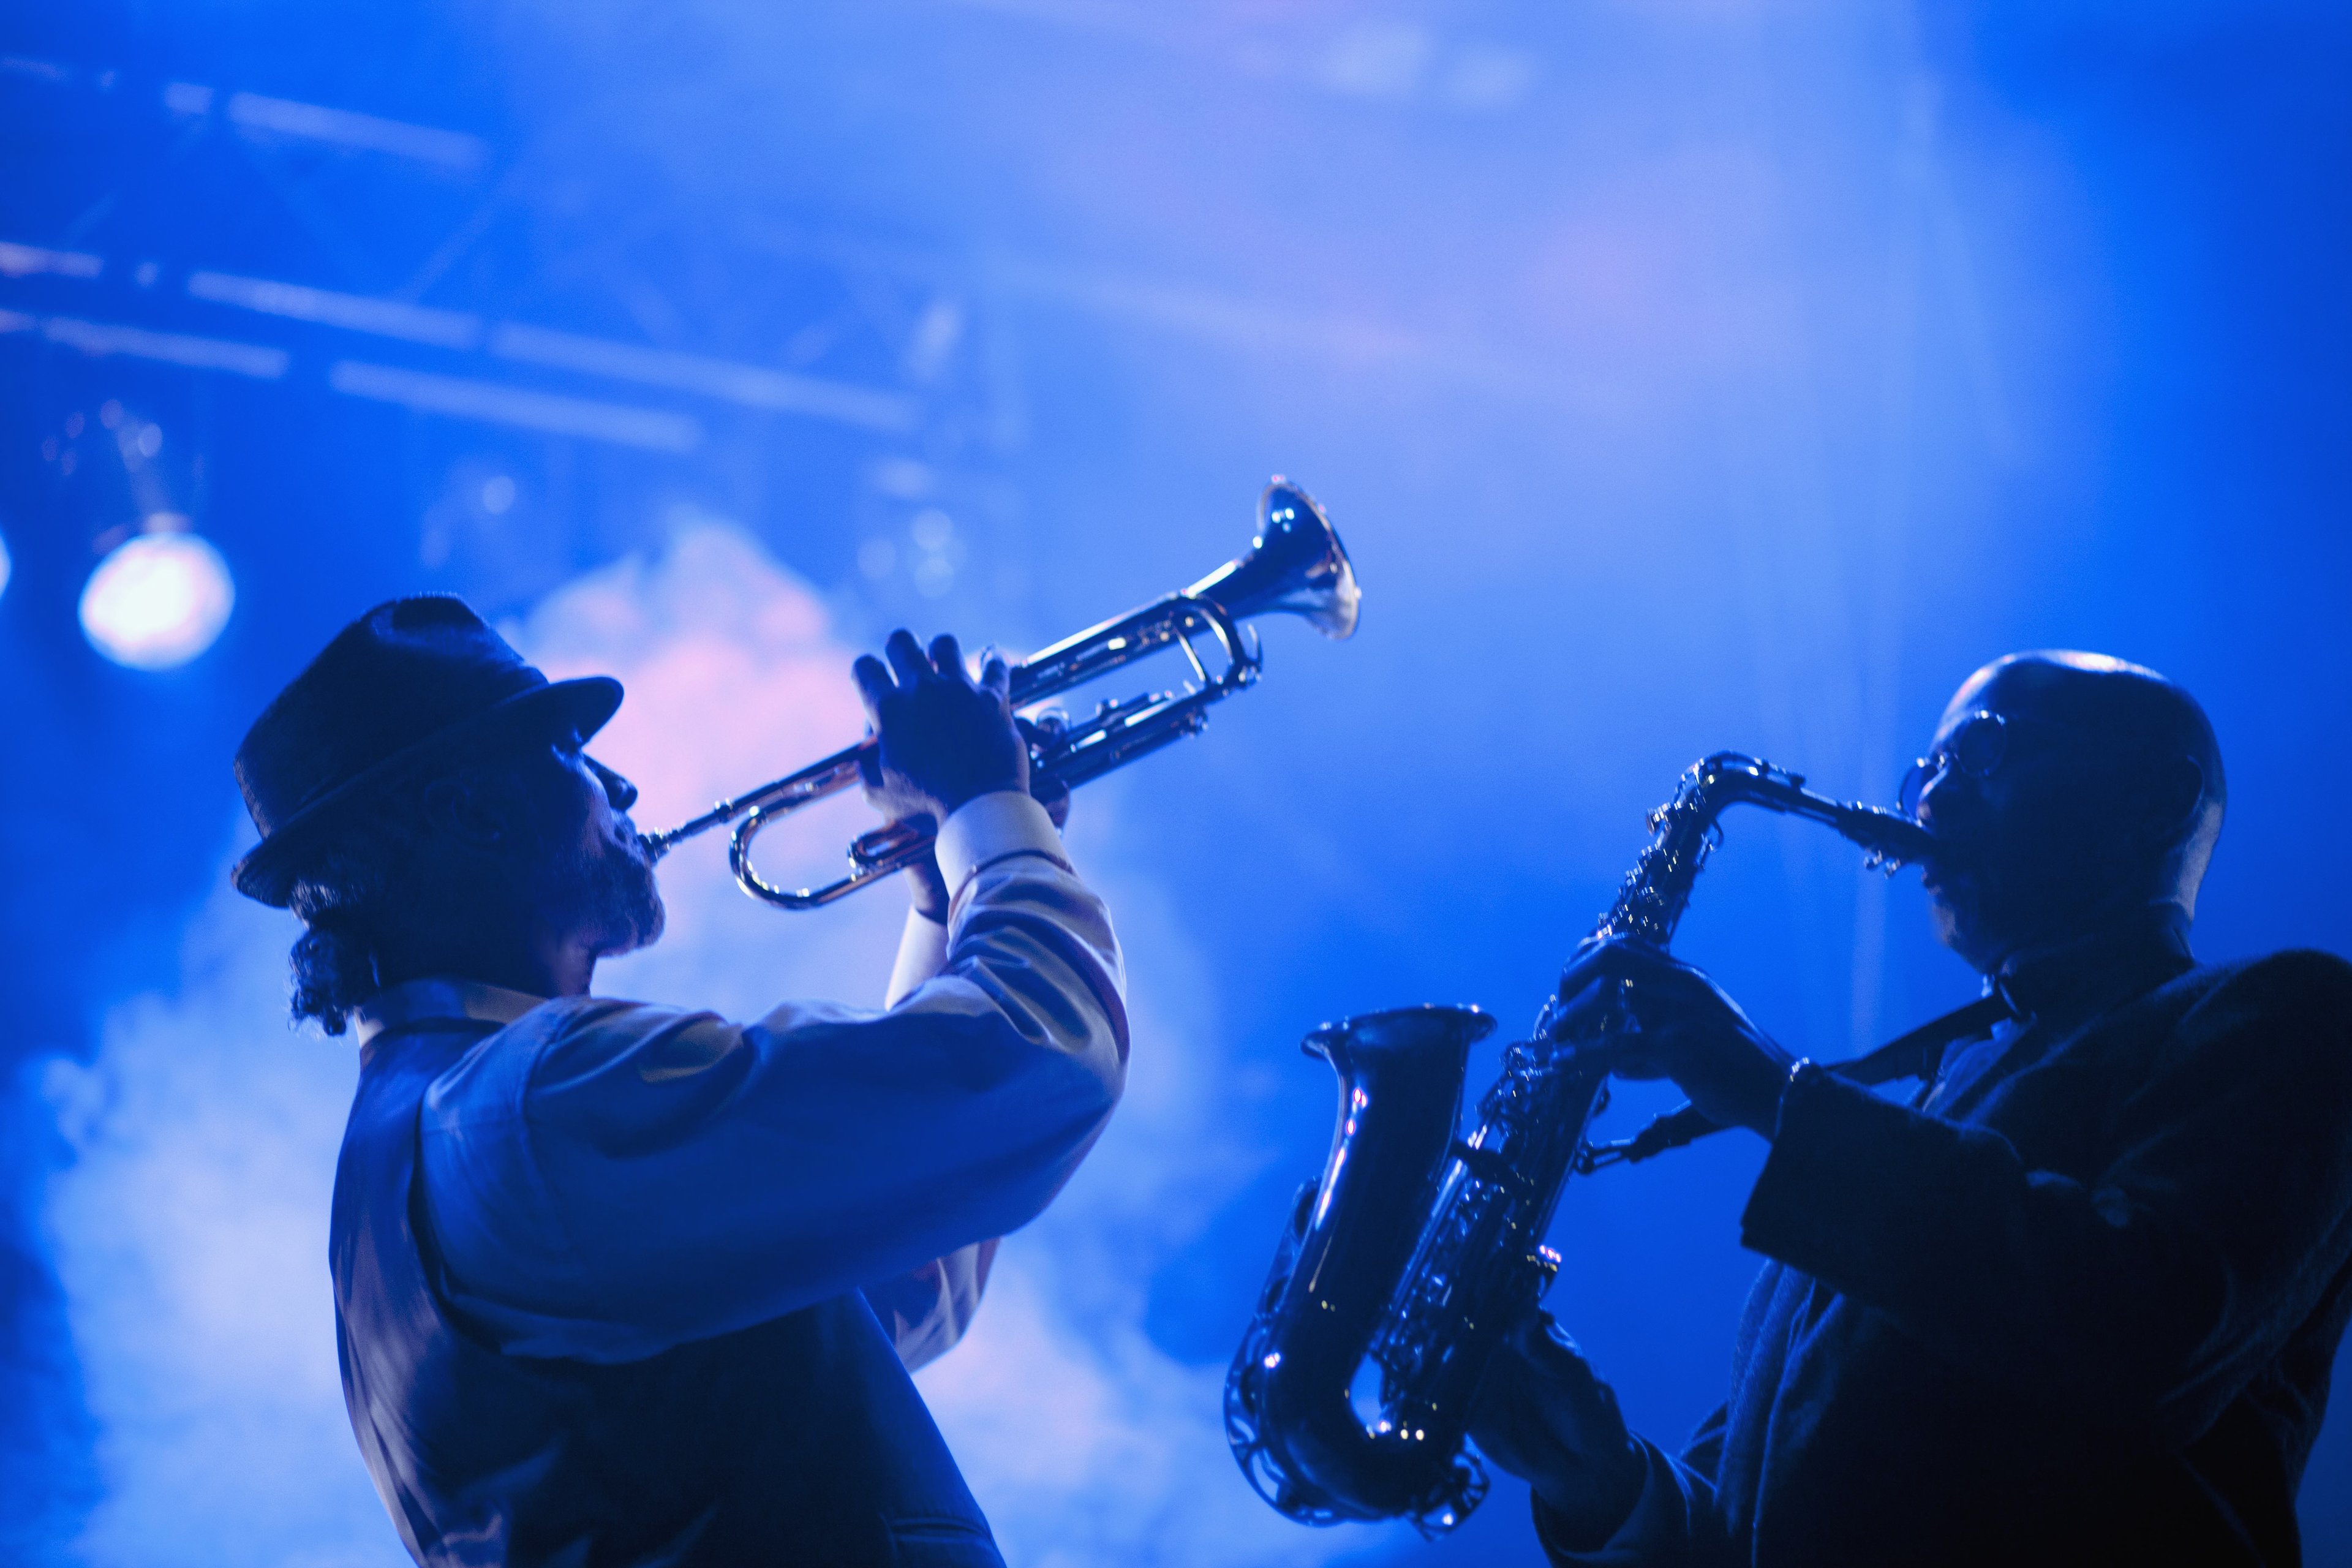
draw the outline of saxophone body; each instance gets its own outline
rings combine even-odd
[[[1599,1035],[1566,1038],[1555,1023],[1564,998],[1554,989],[1528,1039],[1505,1047],[1501,1074],[1480,1100],[1475,1129],[1456,1140],[1467,1051],[1494,1024],[1475,1008],[1413,1007],[1355,1017],[1310,1034],[1305,1048],[1329,1060],[1339,1078],[1340,1110],[1323,1177],[1301,1196],[1226,1383],[1228,1441],[1254,1487],[1278,1511],[1307,1524],[1405,1518],[1431,1536],[1451,1529],[1479,1504],[1488,1482],[1464,1439],[1475,1391],[1501,1333],[1544,1295],[1561,1262],[1543,1242],[1569,1174],[1582,1168],[1588,1125],[1606,1102],[1605,1025]],[[1650,814],[1651,841],[1587,942],[1621,938],[1666,947],[1716,842],[1720,813],[1741,801],[1821,822],[1857,843],[1885,869],[1918,858],[1931,840],[1907,817],[1818,795],[1794,774],[1728,752],[1708,757],[1685,773],[1674,799]]]

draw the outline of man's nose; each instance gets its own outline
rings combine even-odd
[[[635,785],[623,775],[591,758],[585,758],[587,764],[600,783],[613,809],[625,812],[635,802],[639,793]]]
[[[1948,816],[1958,803],[1957,792],[1964,793],[1965,777],[1958,769],[1947,763],[1938,767],[1921,788],[1915,810],[1916,820],[1931,832],[1937,831],[1939,810]]]

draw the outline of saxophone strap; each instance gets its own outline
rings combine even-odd
[[[1998,1023],[2020,1015],[1998,987],[1988,995],[1923,1024],[1861,1057],[1827,1068],[1832,1075],[1861,1086],[1873,1086],[1906,1078],[1929,1079],[1938,1070],[1945,1052],[1956,1042],[1987,1037]],[[1631,1138],[1583,1147],[1576,1163],[1580,1173],[1615,1163],[1640,1162],[1723,1129],[1687,1103],[1659,1116]]]

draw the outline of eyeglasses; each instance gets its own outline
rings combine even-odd
[[[1996,712],[1979,710],[1962,720],[1954,729],[1947,743],[1916,761],[1904,776],[1897,798],[1901,815],[1916,819],[1926,789],[1953,770],[1979,780],[1997,771],[2008,752],[2010,720]]]

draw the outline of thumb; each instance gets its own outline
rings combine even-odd
[[[1541,1374],[1558,1382],[1593,1385],[1601,1381],[1591,1362],[1572,1337],[1548,1310],[1538,1308],[1523,1318],[1511,1331],[1524,1360]]]
[[[1010,700],[1009,694],[1011,673],[1008,664],[1001,655],[992,650],[983,661],[979,687],[1009,707]]]

